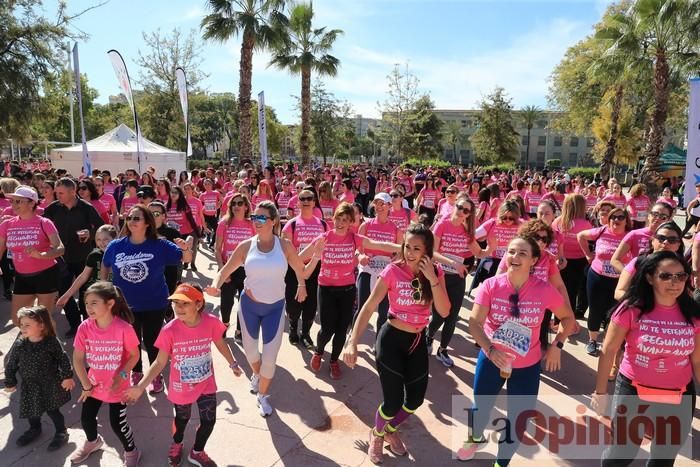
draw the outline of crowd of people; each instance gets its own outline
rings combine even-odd
[[[359,342],[375,313],[373,354],[383,394],[369,436],[368,456],[375,465],[383,461],[385,442],[396,457],[408,454],[398,427],[422,405],[428,388],[430,355],[447,368],[454,366],[452,355],[466,351],[451,341],[466,297],[475,296],[466,323],[478,351],[472,394],[479,414],[455,457],[466,462],[488,443],[484,433],[496,396],[505,387],[509,396],[520,396],[522,411],[536,406],[542,370],[559,371],[568,338],[579,331],[577,320],[587,320],[589,356],[599,357],[597,380],[591,381],[592,405],[601,415],[609,415],[608,382],[615,381],[613,408],[635,397],[650,403],[655,413],[673,410],[683,419],[682,438],[688,437],[693,409],[668,401],[695,394],[693,379],[700,379],[700,307],[693,296],[700,259],[700,232],[686,255],[683,240],[700,218],[700,196],[688,202],[686,227],[682,230],[672,221],[678,210],[672,187],[665,187],[657,200],[648,198],[644,184],[633,185],[626,196],[617,180],[585,180],[563,172],[363,165],[304,168],[291,164],[261,168],[246,163],[238,171],[227,167],[159,174],[152,167],[140,175],[134,168],[115,175],[101,170],[75,178],[61,170],[38,166],[0,179],[0,261],[5,297],[11,301],[11,321],[21,331],[6,357],[5,390],[12,393],[20,383],[20,417],[28,419],[29,427],[15,442],[23,447],[41,436],[41,418],[46,412],[57,430],[47,449],[57,451],[69,441],[60,407],[70,400],[76,378],[80,385],[81,423],[86,439],[70,457],[78,465],[105,444],[96,427],[100,405],[108,403],[110,425],[124,447],[124,466],[137,466],[142,453],[127,419],[128,407],[146,391],[154,398],[166,390],[174,409],[172,443],[167,455],[168,465],[179,465],[185,456],[195,466],[216,466],[204,450],[216,423],[216,385],[212,362],[212,343],[237,377],[243,374],[229,347],[228,336],[241,346],[250,369],[250,387],[262,417],[273,415],[273,379],[286,328],[289,344],[310,350],[309,370],[317,374],[326,362],[331,380],[343,379],[342,361],[351,369],[357,364]],[[602,460],[604,466],[630,465],[640,447],[629,441],[609,446]],[[517,451],[525,427],[519,425],[512,441],[499,443],[495,466],[506,467]],[[681,445],[652,445],[650,465],[672,465]],[[74,348],[69,358],[57,336],[53,315],[62,308]],[[183,435],[195,402],[201,418],[191,450],[183,451]],[[218,272],[211,281],[197,271],[197,251],[205,251],[214,257]],[[219,317],[205,311],[206,295],[221,297]],[[183,270],[190,269],[196,282],[183,281]],[[143,367],[141,350],[145,350],[149,366]],[[664,336],[681,336],[680,345]]]

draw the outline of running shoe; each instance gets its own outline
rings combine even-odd
[[[331,379],[335,380],[339,380],[342,376],[342,372],[338,361],[333,361],[335,362],[330,362],[329,367],[330,365],[330,375]]]
[[[368,451],[368,455],[372,463],[376,465],[383,463],[383,453],[384,437],[376,435],[373,427],[370,432]]]
[[[168,465],[171,467],[179,467],[181,463],[182,459],[182,455],[183,445],[182,443],[171,443],[168,454]]]
[[[310,336],[307,334],[303,334],[301,337],[301,342],[302,346],[306,348],[308,350],[312,350],[314,347],[314,343]]]
[[[463,445],[457,452],[457,459],[460,461],[468,461],[472,459],[477,451],[482,449],[487,445],[487,440],[483,435],[480,439],[476,439],[472,436],[469,436],[467,440],[463,444]]]
[[[407,454],[407,450],[399,435],[398,431],[391,432],[387,430],[385,433],[384,439],[388,444],[391,452],[398,456],[403,456]]]
[[[40,426],[36,428],[30,428],[21,435],[16,441],[16,445],[20,447],[26,446],[41,436],[42,430]]]
[[[102,438],[98,435],[97,439],[91,442],[86,440],[83,445],[79,448],[71,455],[70,459],[72,463],[77,464],[81,464],[94,452],[102,448],[104,442]]]
[[[585,348],[586,353],[592,356],[597,356],[598,354],[598,343],[595,341],[589,341]]]
[[[450,368],[454,366],[454,361],[450,358],[448,354],[447,349],[438,348],[438,349],[436,353],[436,357],[445,367]]]
[[[47,447],[48,452],[55,451],[67,444],[69,437],[67,430],[61,432],[57,432]]]
[[[150,395],[155,395],[164,391],[164,386],[163,379],[162,375],[158,375],[151,383],[148,391]]]
[[[199,467],[216,467],[216,463],[212,460],[208,456],[205,451],[196,452],[192,448],[188,455],[188,461],[192,464]]]
[[[289,343],[292,345],[296,346],[300,342],[300,338],[297,332],[294,332],[290,331],[289,336]]]
[[[259,390],[260,377],[259,374],[253,374],[250,379],[250,390],[251,394],[258,394]]]
[[[310,367],[313,372],[317,372],[320,370],[322,361],[322,357],[320,354],[314,353],[310,361]]]
[[[131,451],[125,451],[123,457],[123,467],[137,467],[142,454],[138,448],[135,448]]]
[[[269,400],[270,395],[264,395],[258,394],[257,399],[257,405],[259,408],[260,415],[263,417],[267,417],[271,415],[273,411],[273,409]]]
[[[131,376],[131,385],[133,386],[137,386],[141,380],[143,376],[142,372],[133,371],[132,369]]]

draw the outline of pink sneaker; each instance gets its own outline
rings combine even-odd
[[[163,379],[162,375],[158,375],[152,382],[150,386],[148,391],[150,395],[154,395],[160,393],[164,391],[164,386]]]
[[[384,438],[376,435],[373,427],[370,432],[370,435],[368,451],[368,455],[372,463],[376,465],[383,463],[383,452]]]
[[[196,452],[194,450],[190,450],[188,457],[188,461],[192,464],[199,467],[216,467],[216,463],[210,459],[208,455],[204,451]]]
[[[183,445],[182,443],[172,443],[169,450],[168,455],[168,465],[171,467],[177,467],[181,465]]]
[[[481,439],[476,440],[470,435],[467,440],[463,442],[463,446],[457,451],[457,459],[460,461],[468,461],[472,459],[478,450],[482,449],[487,445],[487,440],[483,435]]]
[[[137,467],[141,457],[141,453],[136,447],[131,451],[124,452],[123,459],[124,460],[123,467]]]
[[[104,442],[102,438],[98,435],[97,439],[91,442],[86,440],[83,445],[79,448],[71,455],[70,459],[72,463],[76,464],[80,464],[84,462],[92,453],[102,448]]]
[[[398,456],[406,456],[407,452],[406,448],[399,435],[398,431],[390,432],[387,430],[385,433],[384,440],[388,443],[390,451]]]

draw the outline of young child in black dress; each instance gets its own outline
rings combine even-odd
[[[23,307],[18,312],[21,334],[11,350],[5,367],[5,392],[15,392],[17,384],[17,372],[21,377],[20,410],[20,418],[28,418],[30,428],[15,441],[18,446],[25,446],[38,438],[41,434],[41,416],[46,413],[55,425],[56,432],[48,447],[48,451],[55,451],[67,443],[68,435],[60,407],[71,399],[70,391],[74,388],[73,374],[70,360],[57,339],[54,324],[48,311],[44,306]]]

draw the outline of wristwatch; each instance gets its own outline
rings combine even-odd
[[[121,378],[125,380],[128,379],[128,373],[125,371],[123,370],[119,372],[120,379]]]
[[[558,349],[563,349],[564,345],[564,343],[560,341],[556,340],[555,339],[554,343]]]

